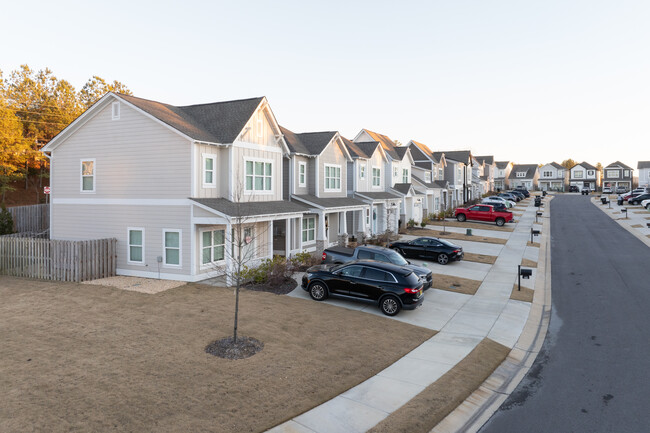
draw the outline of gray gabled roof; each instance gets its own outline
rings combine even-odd
[[[579,165],[589,170],[596,170],[596,167],[584,161],[580,163],[575,165],[574,167]]]
[[[305,206],[298,203],[284,200],[276,201],[252,202],[242,202],[238,203],[230,201],[224,198],[191,198],[189,199],[217,211],[230,217],[251,217],[267,215],[292,214],[309,211]]]
[[[538,168],[538,164],[518,164],[514,165],[508,179],[533,179],[535,173]],[[526,176],[523,178],[515,176],[517,173],[522,171],[526,172]]]
[[[609,164],[606,168],[614,167],[615,166],[619,166],[624,169],[632,170],[632,168],[623,163],[619,161],[615,161],[614,163]]]
[[[247,99],[186,106],[175,106],[145,99],[135,97],[130,95],[115,94],[119,97],[130,103],[184,134],[195,140],[216,143],[230,143],[234,142],[263,99],[263,97],[259,97]]]
[[[345,138],[342,138],[348,149],[353,159],[354,158],[363,158],[367,159],[371,158],[376,149],[379,144],[378,142],[354,142]]]
[[[400,159],[395,151],[396,146],[394,141],[387,136],[365,129],[363,130],[375,141],[379,142],[387,155],[392,159]]]
[[[486,156],[475,156],[474,158],[480,163],[484,163],[490,165],[492,165],[494,162],[494,156],[490,155]]]
[[[638,161],[637,169],[641,169],[650,168],[650,161]]]
[[[409,150],[407,146],[397,146],[399,147],[395,147],[394,149],[398,156],[400,160],[403,160],[408,150]]]
[[[358,192],[358,191],[354,194],[364,198],[368,198],[374,200],[388,200],[401,199],[398,195],[393,194],[389,192]]]
[[[421,185],[431,189],[440,189],[440,188],[444,189],[447,187],[442,187],[438,184],[436,182],[438,181],[427,182],[423,180],[423,179],[416,175],[412,174],[411,177],[415,182]]]
[[[331,208],[354,207],[364,206],[367,205],[363,202],[354,198],[348,197],[341,197],[327,198],[317,197],[313,195],[292,195],[293,202],[303,203],[303,205],[311,204],[317,207],[326,209]]]
[[[449,159],[467,164],[471,164],[471,157],[472,159],[471,151],[447,151],[443,152],[446,159]]]
[[[510,161],[496,161],[495,163],[497,168],[499,169],[503,169],[507,168],[507,167],[510,163]]]
[[[391,188],[394,190],[398,192],[403,195],[407,195],[412,185],[411,183],[397,183]]]
[[[281,131],[285,137],[289,149],[292,154],[298,153],[299,154],[315,156],[320,154],[331,141],[337,133],[336,131],[310,132],[306,133],[295,133],[282,126],[280,126]]]
[[[561,170],[565,169],[565,167],[558,163],[554,162],[550,163],[550,165],[557,169],[561,169]]]

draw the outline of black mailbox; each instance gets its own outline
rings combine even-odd
[[[606,205],[608,200],[606,196],[602,196],[601,198],[601,202],[604,206],[605,203]]]
[[[520,273],[521,277],[525,279],[529,279],[532,275],[532,269],[521,268]]]
[[[540,235],[540,230],[537,230],[531,229],[532,234],[535,235]]]

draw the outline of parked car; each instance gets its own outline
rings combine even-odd
[[[349,262],[341,265],[327,264],[314,266],[308,269],[302,279],[301,287],[308,292],[314,300],[321,301],[330,296],[348,299],[353,299],[371,303],[376,303],[385,315],[392,316],[398,314],[401,309],[412,310],[423,304],[424,296],[423,281],[410,269],[389,263],[367,260]]]
[[[514,189],[521,192],[525,195],[526,198],[530,197],[530,194],[529,191],[526,189],[527,188],[521,185],[519,185],[514,188]]]
[[[456,208],[454,214],[458,221],[463,222],[467,220],[494,222],[498,226],[502,226],[507,222],[512,221],[514,215],[509,211],[496,211],[491,205],[481,204],[475,205],[466,208]]]
[[[515,206],[517,204],[516,203],[510,200],[508,200],[502,197],[496,196],[490,196],[485,198],[481,201],[491,200],[492,201],[498,201],[503,203],[507,208],[511,208]]]
[[[612,194],[613,192],[611,187],[603,187],[602,192],[604,194]]]
[[[626,187],[622,186],[618,186],[616,189],[616,194],[624,194],[628,192],[628,189]]]
[[[579,187],[575,185],[571,185],[569,188],[569,192],[580,192]]]
[[[512,193],[506,192],[504,193],[499,193],[498,196],[502,197],[508,200],[510,200],[516,203],[522,199]]]
[[[510,190],[512,191],[506,191],[509,193],[514,194],[522,199],[522,200],[526,198],[525,194],[523,192],[515,190]]]
[[[508,209],[504,203],[505,202],[500,201],[485,199],[483,199],[482,202],[484,204],[488,204],[493,206],[495,210],[505,211]]]
[[[583,186],[581,190],[581,194],[584,195],[588,195],[592,192],[591,191],[590,187],[586,186]]]
[[[642,193],[638,195],[628,199],[628,203],[631,205],[637,205],[641,204],[641,202],[645,200],[650,199],[650,193]]]
[[[650,211],[650,199],[646,200],[644,200],[641,202],[641,206],[645,208],[646,210]]]
[[[422,237],[407,241],[403,241],[393,242],[388,245],[388,248],[395,250],[405,257],[410,258],[415,258],[429,260],[436,260],[439,264],[444,265],[451,261],[459,261],[463,259],[464,255],[462,247],[445,240],[432,237]]]
[[[629,192],[627,193],[622,195],[622,197],[624,201],[628,201],[641,194],[639,193]]]
[[[404,259],[402,255],[391,249],[383,247],[370,245],[363,245],[355,248],[337,247],[331,247],[324,250],[322,256],[322,263],[326,263],[341,264],[356,260],[373,260],[381,262],[389,263],[409,269],[423,279],[425,291],[432,286],[432,272],[428,269],[420,266],[414,265]]]

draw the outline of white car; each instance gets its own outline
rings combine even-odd
[[[612,194],[613,192],[612,188],[610,187],[603,187],[602,192],[604,194]]]
[[[508,200],[502,197],[496,196],[490,196],[483,199],[483,202],[488,201],[498,201],[503,203],[506,207],[506,208],[510,208],[515,207],[516,203],[510,200]]]
[[[641,202],[641,206],[650,211],[650,199],[646,199]]]

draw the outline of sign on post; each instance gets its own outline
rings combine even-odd
[[[44,189],[44,194],[49,195],[51,190],[50,191],[50,187],[49,186],[45,186]]]

